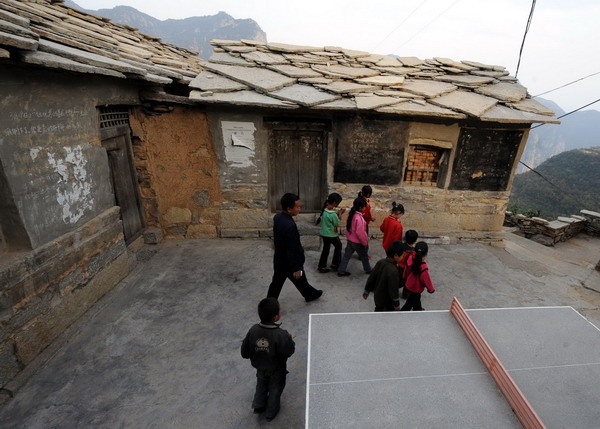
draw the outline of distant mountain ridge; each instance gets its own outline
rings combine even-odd
[[[548,124],[531,130],[521,161],[534,169],[547,159],[562,152],[574,149],[600,146],[600,112],[596,110],[583,110],[562,118],[560,125]],[[567,113],[555,103],[550,100],[537,97],[536,100],[553,110],[557,117]],[[525,167],[519,166],[518,172],[528,171]]]
[[[65,4],[76,9],[111,19],[115,23],[131,26],[146,34],[161,38],[164,41],[199,53],[200,57],[207,59],[212,55],[213,49],[210,43],[210,39],[225,39],[232,40],[247,39],[267,42],[267,35],[253,19],[235,19],[223,11],[215,15],[191,17],[183,19],[169,19],[162,21],[128,6],[117,6],[111,9],[88,10],[81,7],[71,0],[66,0]]]
[[[558,216],[568,216],[574,214],[578,214],[581,209],[600,211],[600,150],[600,146],[588,148],[578,149],[564,152],[550,158],[535,168],[539,173],[551,182],[550,183],[531,171],[515,176],[509,201],[509,207],[517,206],[520,212],[540,210],[540,216],[552,221]]]

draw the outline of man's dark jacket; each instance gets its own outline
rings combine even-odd
[[[300,236],[295,222],[292,216],[286,213],[282,212],[275,215],[273,228],[274,234],[274,245],[275,249],[274,258],[274,266],[275,270],[290,272],[296,272],[302,270],[305,260],[304,251],[300,240]]]

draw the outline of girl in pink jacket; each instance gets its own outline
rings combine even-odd
[[[424,310],[421,304],[421,294],[426,288],[429,293],[434,293],[435,289],[429,274],[427,265],[424,259],[428,251],[428,245],[422,241],[417,243],[414,248],[416,250],[414,255],[409,256],[403,275],[405,282],[405,287],[408,291],[409,295],[406,302],[400,311],[420,311]]]
[[[363,216],[366,206],[365,200],[361,198],[356,198],[353,203],[353,207],[349,214],[346,226],[346,235],[347,243],[343,257],[338,270],[338,276],[347,276],[351,274],[345,270],[353,253],[357,252],[362,262],[365,273],[370,273],[372,269],[369,262],[368,251],[368,237],[366,227],[366,222]]]

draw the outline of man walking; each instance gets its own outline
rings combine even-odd
[[[300,240],[300,236],[295,222],[293,217],[299,214],[301,210],[301,203],[298,195],[290,193],[286,193],[281,199],[282,212],[275,215],[273,228],[275,253],[274,254],[274,274],[268,292],[267,297],[271,297],[278,298],[286,278],[290,279],[307,302],[318,299],[322,294],[322,290],[318,290],[309,284],[305,274],[303,265],[305,261],[304,251]]]

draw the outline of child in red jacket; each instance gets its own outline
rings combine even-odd
[[[407,301],[400,311],[408,311],[412,310],[419,311],[423,310],[421,303],[421,294],[426,288],[429,293],[434,293],[435,289],[429,274],[427,265],[424,259],[428,251],[428,245],[424,242],[418,242],[415,246],[415,255],[409,256],[403,276],[405,280],[405,288],[410,292]]]
[[[392,204],[391,214],[385,218],[380,227],[380,230],[384,233],[382,244],[386,253],[393,241],[402,241],[403,227],[399,219],[405,212],[402,204],[398,204],[394,201]]]

